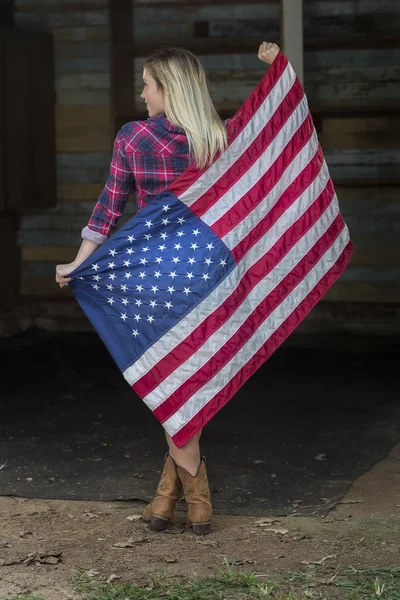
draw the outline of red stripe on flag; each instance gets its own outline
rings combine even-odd
[[[277,173],[283,171],[282,165],[288,166],[295,157],[309,141],[313,132],[311,116],[309,116],[301,126],[293,138],[291,139],[271,166],[262,176],[254,186],[246,193],[228,210],[214,223],[210,227],[220,238],[224,237],[227,233],[241,222],[250,213],[254,210],[257,205],[262,203],[267,195],[279,180]],[[301,174],[305,173],[301,180],[311,181],[307,168]],[[244,171],[242,170],[241,177]]]
[[[209,381],[228,363],[235,360],[234,356],[255,333],[272,312],[276,309],[318,262],[324,252],[330,247],[345,226],[339,214],[326,232],[295,267],[257,306],[231,338],[195,373],[189,378],[161,405],[154,412],[155,417],[163,422],[173,415],[176,411],[184,405],[188,399]]]
[[[291,226],[272,248],[253,265],[247,271],[236,288],[226,300],[189,335],[132,386],[137,394],[144,397],[182,363],[195,353],[200,346],[235,312],[254,286],[271,271],[282,258],[299,239],[299,230],[305,232],[319,217],[329,204],[332,198],[330,191],[326,187],[319,197],[294,225]]]
[[[306,316],[343,272],[350,259],[353,252],[353,245],[350,240],[346,247],[336,262],[315,287],[300,304],[296,309],[248,362],[228,383],[221,391],[216,394],[208,404],[199,411],[195,417],[173,436],[174,443],[180,448],[186,444],[196,432],[203,428],[206,424],[234,395],[241,387],[262,365],[285,340]]]
[[[241,107],[227,125],[228,145],[232,143],[244,128],[264,101],[288,65],[288,61],[285,55],[280,53],[268,69],[263,77]],[[194,165],[189,167],[169,185],[168,189],[178,197],[194,184],[195,182],[209,167],[199,171]]]
[[[198,216],[202,216],[211,207],[237,183],[267,149],[290,118],[304,96],[300,83],[297,81],[286,95],[277,109],[251,144],[235,162],[221,177],[216,183],[193,203],[190,206],[190,210]],[[309,124],[305,128],[305,135],[311,136],[313,128],[311,117],[308,117]],[[299,135],[295,133],[297,142]],[[288,140],[289,145],[293,140]],[[302,141],[300,138],[298,146]]]
[[[320,172],[323,162],[322,151],[319,149],[310,162],[300,173],[290,186],[288,186],[279,199],[270,210],[250,232],[232,250],[232,255],[238,263],[246,253],[250,250],[253,245],[257,243],[290,206],[298,199],[313,182]],[[330,199],[334,196],[333,182],[329,178],[326,186]],[[253,203],[257,202],[256,195]]]

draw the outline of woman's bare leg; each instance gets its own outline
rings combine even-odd
[[[166,437],[169,449],[169,453],[177,465],[185,469],[194,477],[197,473],[201,459],[199,441],[201,436],[202,430],[200,430],[182,448],[178,448],[174,443],[171,437],[166,432]]]

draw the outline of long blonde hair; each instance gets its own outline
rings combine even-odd
[[[181,48],[163,47],[150,56],[144,63],[144,69],[151,75],[163,92],[164,98],[164,110],[166,118],[174,124],[183,128],[187,136],[189,145],[189,151],[193,156],[197,167],[201,169],[209,165],[218,153],[223,151],[227,144],[227,137],[224,125],[217,113],[209,94],[205,72],[198,58],[189,51]]]

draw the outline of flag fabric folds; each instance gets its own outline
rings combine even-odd
[[[220,410],[246,381],[293,331],[343,272],[351,257],[353,248],[348,229],[340,213],[338,201],[315,129],[302,86],[286,57],[280,53],[259,83],[228,125],[228,147],[207,169],[200,171],[192,165],[165,191],[153,199],[73,272],[70,285],[77,300],[105,344],[129,385],[144,401],[178,446],[182,446]]]

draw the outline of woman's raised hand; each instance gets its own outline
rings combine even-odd
[[[280,51],[280,49],[278,45],[274,43],[264,41],[259,45],[258,57],[260,60],[268,64],[272,64],[276,57]]]

